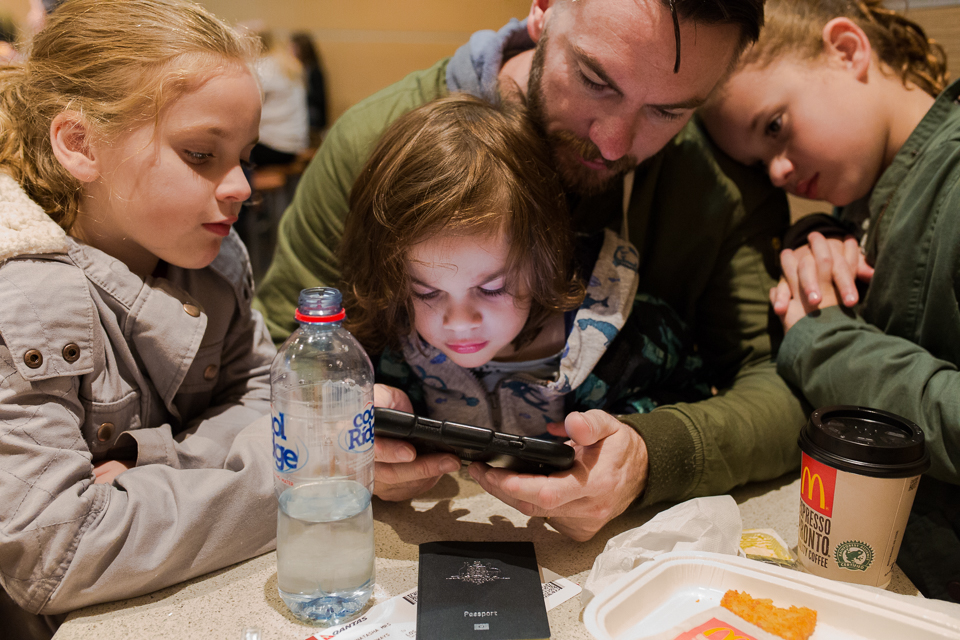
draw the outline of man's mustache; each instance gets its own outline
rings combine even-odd
[[[593,142],[581,138],[568,131],[561,130],[547,134],[556,146],[562,146],[570,149],[589,162],[602,162],[608,170],[619,174],[627,172],[637,166],[638,162],[632,156],[628,155],[613,161],[603,158],[601,151]]]

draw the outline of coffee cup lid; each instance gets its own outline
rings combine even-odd
[[[892,413],[860,406],[838,405],[816,409],[801,430],[798,442],[800,449],[815,459],[839,470],[875,477],[909,477],[922,474],[930,468],[930,458],[925,446],[923,433],[916,424]]]

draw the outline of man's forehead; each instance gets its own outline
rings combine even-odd
[[[733,60],[739,35],[734,25],[701,25],[689,20],[680,23],[683,52],[679,73],[674,73],[676,58],[676,43],[673,24],[669,9],[655,0],[562,0],[572,11],[549,24],[551,39],[562,28],[571,51],[579,59],[600,66],[616,82],[630,82],[629,76],[640,74],[646,76],[652,71],[674,77],[667,79],[698,90],[699,97],[704,99]]]

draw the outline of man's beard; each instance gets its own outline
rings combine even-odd
[[[589,140],[583,139],[566,130],[548,131],[548,119],[542,85],[543,68],[548,34],[544,32],[535,49],[529,77],[526,101],[530,117],[543,133],[551,150],[555,167],[566,190],[584,196],[591,196],[605,192],[623,175],[637,166],[637,161],[629,155],[614,161],[605,160],[597,146]],[[607,171],[599,171],[585,166],[577,160],[578,156],[589,161],[602,161],[606,167]]]

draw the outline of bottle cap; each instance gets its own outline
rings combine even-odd
[[[338,289],[329,287],[316,287],[302,290],[299,297],[298,306],[295,315],[296,320],[300,322],[316,323],[321,322],[336,322],[344,319],[345,313],[342,307],[342,295]]]

